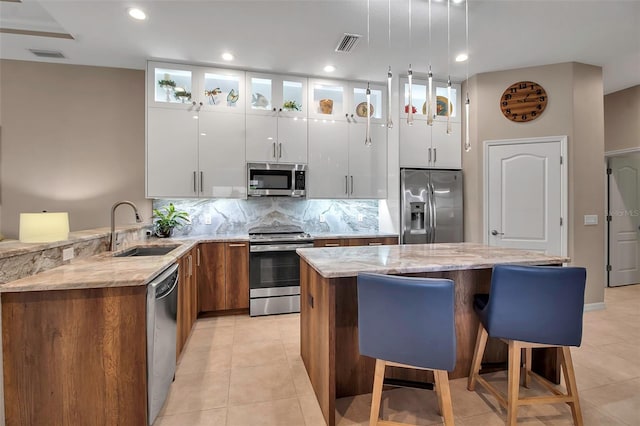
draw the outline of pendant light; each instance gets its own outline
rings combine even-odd
[[[447,68],[448,74],[446,110],[447,108],[447,122],[446,131],[447,135],[452,134],[451,124],[450,120],[451,112],[451,90],[450,67],[450,4],[451,0],[447,0],[447,57]]]
[[[366,114],[367,122],[366,120],[365,142],[365,146],[370,147],[372,144],[371,133],[371,97],[370,85],[368,81],[366,92]],[[370,35],[370,0],[367,0],[367,55],[369,55]]]
[[[429,51],[429,60],[428,83],[427,113],[427,124],[432,127],[434,118],[433,99],[433,76],[431,66],[432,48],[431,39],[431,0],[428,0],[428,31],[429,39],[428,43]]]
[[[370,112],[371,104],[370,105],[371,98],[371,94],[370,90],[369,83],[367,83],[366,96],[367,107],[366,109],[367,119],[365,139],[365,145],[369,147],[372,145],[372,141],[370,136],[371,116],[371,110]]]
[[[467,60],[466,65],[466,84],[467,92],[466,90],[465,111],[465,137],[464,148],[465,152],[469,152],[471,150],[469,128],[470,117],[469,113],[470,107],[470,101],[468,92],[469,90],[469,75],[468,66],[470,54],[469,51],[469,40],[468,7],[468,0],[465,0],[465,32]]]
[[[412,96],[412,69],[411,64],[409,64],[408,75],[408,97],[407,120],[407,124],[412,127],[413,124],[413,103]],[[412,0],[409,0],[409,52],[411,52],[412,44]]]
[[[393,123],[391,113],[392,109],[391,105],[392,85],[392,77],[391,66],[389,65],[387,77],[387,119],[386,124],[388,129],[393,129]],[[388,47],[391,52],[391,0],[388,0]]]

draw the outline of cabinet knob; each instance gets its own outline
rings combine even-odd
[[[348,118],[349,116],[349,115],[347,112],[345,115],[345,118]]]
[[[199,104],[202,108],[203,105],[203,102],[199,102]]]
[[[195,106],[196,106],[196,101],[192,101],[192,105]]]
[[[273,107],[273,112],[276,112],[276,107]]]
[[[279,110],[279,112],[282,112],[283,111],[281,107]]]
[[[351,118],[354,118],[354,114],[351,114]]]

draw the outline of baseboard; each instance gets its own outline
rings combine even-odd
[[[585,304],[584,307],[584,312],[595,311],[607,309],[604,302],[596,302],[598,303],[593,303]]]

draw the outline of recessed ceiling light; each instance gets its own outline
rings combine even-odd
[[[453,3],[456,4],[462,3],[464,0],[453,0]]]
[[[145,20],[146,16],[145,12],[140,9],[136,8],[130,8],[128,11],[129,16],[137,20]]]
[[[458,62],[462,62],[467,61],[468,57],[469,56],[465,53],[460,53],[462,54],[457,55],[455,59],[457,63]]]
[[[226,52],[222,54],[222,59],[226,61],[232,61],[234,58],[235,57],[231,54],[232,53]]]
[[[331,72],[335,71],[335,66],[331,65],[327,65],[324,67],[324,71],[327,72]]]

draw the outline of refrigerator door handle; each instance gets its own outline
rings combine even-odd
[[[437,219],[436,215],[435,194],[435,189],[433,183],[430,183],[430,190],[431,208],[432,210],[430,216],[432,222],[431,229],[432,227],[431,239],[430,243],[434,243],[436,238]]]

